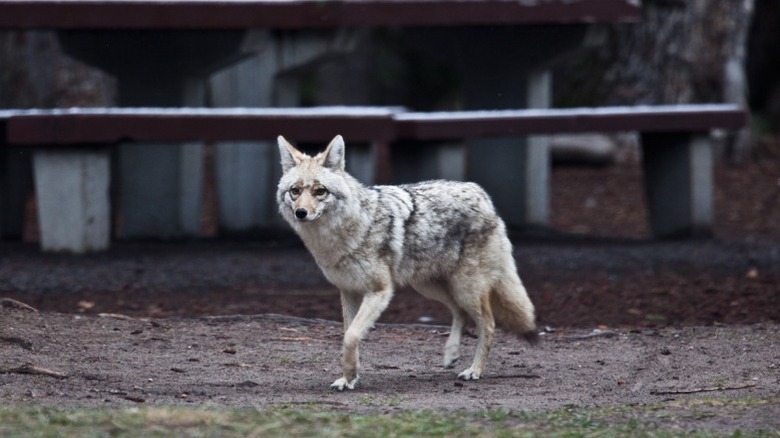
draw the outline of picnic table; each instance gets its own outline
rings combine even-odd
[[[747,112],[733,104],[690,104],[677,105],[556,109],[530,109],[434,112],[410,112],[400,108],[342,107],[292,108],[95,108],[0,111],[0,132],[4,133],[5,141],[19,148],[38,148],[44,143],[48,150],[37,155],[35,160],[47,160],[58,150],[68,150],[76,145],[82,148],[95,147],[122,142],[244,140],[274,137],[280,130],[300,133],[297,140],[317,142],[323,130],[332,128],[354,140],[393,145],[393,151],[410,149],[404,142],[410,140],[425,142],[414,146],[415,151],[431,152],[430,141],[460,141],[468,139],[517,137],[542,134],[596,132],[604,133],[634,131],[639,133],[642,146],[645,184],[651,230],[657,236],[708,234],[713,220],[713,190],[711,129],[734,131],[747,126]],[[41,215],[42,227],[79,228],[56,213],[74,203],[88,205],[83,185],[72,177],[80,172],[69,167],[64,159],[51,174],[36,174],[36,178],[55,175],[54,190],[38,192],[41,207],[53,206],[53,212]],[[415,170],[450,173],[454,179],[461,178],[456,169],[462,157],[453,155],[415,163]]]
[[[268,62],[278,62],[280,52],[289,58],[269,70],[270,76],[312,58],[303,48],[318,39],[344,41],[343,32],[361,28],[398,27],[413,29],[417,41],[443,53],[461,53],[466,109],[543,108],[550,106],[551,63],[582,43],[594,23],[634,21],[639,18],[639,3],[633,0],[262,0],[0,0],[0,29],[55,29],[66,53],[116,75],[119,83],[119,105],[137,107],[162,106],[203,106],[206,78],[219,68],[279,43],[280,30],[285,36],[284,47],[269,51]],[[199,228],[203,149],[201,143],[177,144],[149,143],[120,146],[118,153],[120,176],[118,182],[126,236],[165,237],[196,234]],[[547,223],[546,173],[549,166],[546,140],[537,137],[472,139],[467,142],[472,157],[479,150],[479,159],[470,161],[468,178],[484,184],[510,224]],[[110,148],[82,152],[75,148],[35,160],[36,175],[61,170],[63,163],[72,163],[84,178],[100,178],[97,187],[108,187]],[[375,147],[349,161],[362,169],[377,158]],[[235,196],[251,196],[247,189],[272,191],[272,184],[259,189],[251,179],[234,189]],[[107,248],[109,229],[93,242],[88,249]],[[349,48],[326,43],[324,51],[348,52]],[[496,172],[496,166],[517,163],[512,172]],[[231,157],[237,163],[247,162],[246,150]],[[529,173],[542,184],[522,184]],[[58,183],[51,178],[40,178],[40,182]],[[333,132],[322,132],[323,139],[332,136]],[[296,53],[307,59],[295,60]],[[284,133],[295,139],[296,132]],[[103,206],[97,211],[111,211]]]

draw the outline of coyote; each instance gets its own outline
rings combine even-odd
[[[340,290],[345,331],[341,360],[343,375],[330,386],[336,390],[353,389],[358,380],[359,363],[358,344],[391,301],[394,285],[409,285],[425,297],[439,301],[448,307],[453,317],[450,333],[444,347],[443,366],[450,369],[458,358],[462,333],[468,316],[476,323],[478,341],[472,365],[457,375],[462,380],[478,380],[485,368],[495,329],[494,317],[507,328],[533,343],[538,340],[534,319],[534,308],[518,275],[503,221],[498,217],[488,195],[479,185],[467,182],[433,181],[405,185],[365,187],[345,171],[345,145],[342,136],[336,136],[324,151],[313,157],[302,153],[280,135],[278,141],[283,171],[278,187],[277,198],[280,213],[300,237],[328,280]]]

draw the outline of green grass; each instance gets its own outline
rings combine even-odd
[[[744,433],[737,430],[716,432],[695,430],[696,422],[724,412],[728,415],[780,402],[778,398],[771,399],[694,401],[642,406],[625,406],[591,409],[565,409],[551,412],[533,413],[489,409],[471,413],[430,411],[387,414],[357,414],[324,411],[318,406],[295,407],[275,406],[259,410],[252,409],[151,407],[115,409],[99,408],[60,409],[36,407],[0,407],[0,437],[153,437],[157,436],[226,437],[395,437],[531,437],[544,436],[567,437],[668,437],[754,436],[780,437],[778,430],[753,433]]]

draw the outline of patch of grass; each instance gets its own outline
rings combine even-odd
[[[377,407],[395,407],[399,406],[403,402],[403,398],[397,395],[382,397],[366,395],[359,398],[360,403],[366,406]]]
[[[36,407],[0,407],[0,437],[93,437],[116,436],[122,437],[151,436],[295,437],[299,436],[338,437],[380,436],[385,437],[465,437],[469,436],[512,437],[558,436],[565,437],[687,437],[738,436],[780,437],[777,431],[768,426],[764,432],[749,433],[732,430],[707,431],[699,421],[711,418],[712,413],[724,412],[729,415],[769,405],[780,405],[780,398],[737,399],[719,399],[664,403],[639,406],[619,406],[607,408],[570,408],[547,412],[531,413],[489,408],[475,412],[403,412],[392,414],[357,414],[327,411],[318,406],[272,407],[265,409],[233,409],[152,407],[115,409],[93,408],[60,409]]]
[[[775,424],[764,424],[756,423],[754,417],[757,412],[764,412],[757,416],[769,419],[780,407],[780,397],[773,397],[732,399],[728,398],[689,398],[685,397],[675,400],[648,405],[634,406],[621,406],[594,409],[587,411],[597,424],[603,425],[607,424],[612,425],[612,431],[621,431],[629,436],[650,437],[674,437],[678,436],[705,437],[771,437],[780,438],[780,433]],[[716,430],[710,430],[713,418],[723,420],[729,418],[733,419],[744,418],[753,418],[733,424],[748,424],[751,430],[743,431],[735,427],[730,430],[721,426]]]

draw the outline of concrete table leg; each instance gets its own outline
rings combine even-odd
[[[34,153],[34,171],[41,235],[41,248],[45,251],[60,251],[80,254],[87,252],[106,250],[109,246],[110,232],[109,181],[110,176],[109,151],[38,151]]]
[[[256,229],[267,227],[276,222],[275,195],[275,180],[278,176],[278,153],[275,143],[269,141],[245,142],[219,142],[215,144],[215,171],[220,233],[231,235],[246,233]],[[244,61],[211,76],[209,84],[212,104],[217,107],[252,107],[273,106],[275,82],[278,64],[273,46],[266,37],[256,54]]]
[[[199,235],[202,209],[203,177],[203,145],[199,143],[133,143],[119,145],[119,190],[123,217],[122,236],[128,238],[173,238]],[[130,81],[119,82],[126,88],[120,89],[124,98],[123,104],[149,106],[147,102],[157,99],[162,104],[179,105],[183,101],[185,106],[201,106],[205,99],[204,83],[197,79],[190,79],[183,88],[179,83],[170,85],[167,96],[152,92],[141,87],[129,86]]]
[[[346,161],[346,170],[363,184],[370,185],[375,184],[376,176],[377,156],[379,145],[375,143],[353,143],[347,147],[345,159]],[[331,140],[329,138],[326,142]]]
[[[119,92],[119,105],[134,107],[160,107],[205,106],[205,78],[214,71],[240,59],[251,51],[253,42],[245,30],[147,29],[89,29],[85,30],[67,29],[57,34],[65,52],[80,60],[99,67],[117,77]],[[141,237],[166,238],[199,235],[202,209],[203,146],[199,144],[148,143],[120,145],[117,168],[121,171],[115,180],[124,218],[121,235],[128,238]]]
[[[512,138],[478,139],[468,141],[468,179],[479,183],[485,187],[503,218],[509,225],[518,226],[538,225],[543,226],[548,225],[549,185],[550,160],[549,155],[549,138],[545,136],[530,136],[526,138]],[[549,108],[551,87],[551,75],[548,69],[529,73],[526,77],[526,90],[515,91],[518,105],[530,108]],[[512,89],[506,88],[507,92]]]
[[[525,203],[525,224],[545,226],[549,224],[549,195],[550,163],[550,136],[534,135],[527,138],[527,145],[525,149],[525,166],[524,171],[526,176],[524,193]],[[530,72],[527,81],[527,103],[529,108],[537,108],[541,109],[550,108],[552,99],[552,73],[548,70]]]
[[[450,143],[400,142],[394,145],[392,156],[393,179],[398,183],[410,183],[434,179],[440,179],[460,181],[465,180],[466,161],[465,147],[464,143]]]
[[[587,25],[568,25],[564,26],[534,26],[495,28],[476,28],[457,33],[458,50],[463,76],[464,101],[466,110],[533,108],[549,108],[551,104],[551,66],[585,43],[592,28]],[[492,197],[497,209],[507,223],[512,226],[548,226],[549,206],[548,186],[550,161],[548,137],[539,136],[513,139],[509,133],[506,138],[468,140],[467,179],[480,183]]]
[[[650,227],[655,237],[706,236],[711,234],[714,214],[713,149],[709,135],[705,133],[692,134],[676,133],[646,133],[641,135],[645,185],[647,193]]]
[[[242,62],[211,75],[209,82],[211,103],[216,107],[296,107],[300,102],[298,79],[295,69],[316,64],[319,59],[353,50],[358,34],[348,31],[279,33],[264,31],[254,31],[252,35],[254,54]],[[274,139],[270,141],[236,142],[220,142],[215,144],[215,165],[220,231],[225,234],[239,235],[266,228],[280,226],[287,228],[278,214],[275,200],[276,186],[281,173],[277,146]],[[372,159],[356,149],[349,147],[347,161],[349,168],[357,168],[357,173],[366,174],[368,166],[373,176],[373,162],[368,165],[363,161]],[[294,142],[296,132],[278,132]],[[337,133],[322,133],[324,143]]]
[[[120,184],[123,218],[122,236],[129,238],[169,238],[198,235],[200,231],[200,222],[202,206],[203,166],[203,145],[199,143],[170,144],[166,143],[141,143],[120,146]]]

